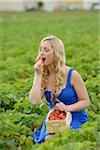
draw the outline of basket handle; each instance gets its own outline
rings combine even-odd
[[[57,103],[61,102],[57,97],[55,100]]]

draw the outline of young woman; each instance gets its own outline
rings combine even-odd
[[[49,36],[47,37],[46,37],[40,42],[39,53],[36,64],[34,65],[35,71],[35,75],[33,85],[31,89],[29,94],[29,98],[32,104],[36,104],[41,102],[42,97],[45,96],[48,103],[49,110],[53,108],[54,107],[62,111],[67,111],[71,112],[72,116],[71,128],[74,129],[79,129],[84,123],[88,121],[87,113],[83,110],[86,108],[90,105],[90,101],[86,87],[82,78],[78,71],[70,67],[65,65],[66,63],[64,45],[62,41],[58,38],[54,36]],[[34,132],[33,137],[35,141],[35,143],[42,143],[45,139],[50,137],[50,135],[46,134],[46,124],[44,119],[43,127],[39,130]],[[60,102],[56,104],[56,98],[60,100]]]

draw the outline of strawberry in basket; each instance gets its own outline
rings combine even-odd
[[[56,109],[52,111],[49,115],[48,120],[64,120],[66,117],[66,113],[64,111],[56,110]]]
[[[59,132],[65,129],[70,126],[71,120],[72,120],[71,113],[69,112],[61,111],[56,109],[52,109],[48,114],[46,120],[46,132],[49,133],[54,133]]]

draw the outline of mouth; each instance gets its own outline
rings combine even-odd
[[[47,58],[41,57],[42,61],[44,62],[46,59]]]

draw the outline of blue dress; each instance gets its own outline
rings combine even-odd
[[[74,103],[78,102],[78,98],[73,87],[71,86],[70,81],[71,76],[73,69],[74,68],[70,68],[68,72],[68,76],[65,88],[63,89],[62,90],[60,94],[59,94],[57,98],[66,105],[74,104]],[[70,127],[73,129],[79,129],[84,123],[88,121],[88,117],[86,112],[83,110],[76,112],[71,112],[72,116],[72,121]],[[44,140],[45,142],[45,138],[47,134],[46,133],[46,124],[45,120],[47,119],[44,119],[44,122],[42,128],[39,130],[34,132],[33,134],[34,144],[38,143],[41,144]],[[56,103],[57,102],[51,103],[52,93],[51,91],[45,91],[45,96],[48,103],[48,110],[50,111]]]

